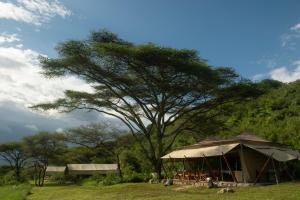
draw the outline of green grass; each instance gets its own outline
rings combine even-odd
[[[20,184],[22,185],[14,186],[1,186],[0,189],[0,199],[3,200],[25,200],[27,196],[31,189],[31,186],[28,184]]]
[[[191,188],[182,190],[178,190],[178,186],[165,187],[160,184],[137,183],[135,184],[120,184],[112,186],[104,186],[100,187],[92,186],[54,186],[36,187],[32,189],[32,194],[28,196],[28,200],[78,200],[76,199],[85,200],[108,200],[113,199],[118,200],[127,200],[131,199],[138,200],[151,200],[155,199],[160,200],[181,200],[185,199],[192,200],[256,200],[295,200],[300,199],[300,183],[285,183],[278,185],[241,188],[235,188],[235,193],[221,194],[216,194],[219,189]]]

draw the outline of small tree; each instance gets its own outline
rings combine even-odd
[[[215,68],[208,65],[205,60],[201,59],[195,50],[167,48],[151,44],[136,45],[121,39],[114,34],[106,31],[93,32],[88,40],[80,41],[71,40],[61,44],[57,48],[59,57],[55,59],[41,58],[42,66],[47,77],[65,76],[74,75],[90,83],[93,88],[93,92],[71,91],[65,91],[65,98],[58,99],[56,102],[41,104],[33,107],[46,110],[57,109],[68,112],[78,109],[92,110],[112,116],[118,119],[126,125],[140,145],[144,153],[145,158],[150,161],[155,171],[160,175],[162,163],[161,157],[170,150],[175,140],[187,127],[187,122],[196,117],[205,113],[218,106],[231,101],[238,101],[255,94],[251,82],[239,82],[237,74],[231,68]]]
[[[19,142],[11,142],[13,143],[1,144],[0,145],[0,157],[4,160],[9,163],[10,166],[15,172],[17,182],[21,180],[21,172],[27,162],[29,157],[28,153],[24,150],[24,146],[23,143]]]
[[[122,131],[115,128],[104,123],[93,123],[87,125],[76,128],[70,129],[65,132],[65,137],[67,142],[75,144],[85,148],[92,152],[97,157],[107,157],[104,159],[108,160],[112,158],[118,161],[118,156],[116,153],[116,146],[115,142],[118,137]]]
[[[47,167],[50,161],[52,160],[52,161],[59,157],[63,152],[65,147],[64,139],[63,135],[55,133],[42,132],[36,135],[30,136],[24,138],[25,147],[27,151],[33,159],[34,165],[34,175],[35,185],[38,186],[43,186]]]
[[[65,132],[65,137],[66,141],[75,144],[85,147],[89,149],[93,150],[104,147],[108,144],[112,142],[117,138],[120,131],[111,126],[108,125],[103,123],[101,124],[92,123],[92,124],[87,125],[76,128],[70,129]]]

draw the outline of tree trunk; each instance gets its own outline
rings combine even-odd
[[[161,159],[157,159],[159,160],[156,160],[155,168],[155,172],[158,174],[158,178],[161,179],[162,179],[161,168],[162,170],[162,163]]]
[[[42,179],[41,186],[45,185],[44,184],[45,174],[46,176],[47,165],[45,165],[44,167],[43,165],[42,172]]]
[[[119,172],[119,176],[122,177],[122,174],[120,164],[119,154],[117,153],[116,155],[118,168]]]
[[[37,177],[37,172],[38,174],[37,169],[37,165],[35,162],[34,166],[34,170],[35,168],[34,173],[34,178],[35,186],[38,186]]]
[[[18,183],[20,180],[20,167],[17,165],[15,168],[16,179]]]

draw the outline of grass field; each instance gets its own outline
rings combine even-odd
[[[30,191],[31,190],[31,186],[29,185],[19,185],[17,186],[6,186],[0,187],[0,199],[3,200],[25,200],[27,195]]]
[[[127,200],[131,199],[138,200],[148,200],[152,199],[165,200],[181,200],[185,199],[192,200],[256,200],[300,200],[300,183],[284,183],[279,185],[265,186],[242,188],[235,188],[236,192],[235,193],[221,194],[217,194],[218,189],[195,188],[183,189],[177,188],[179,186],[165,187],[160,184],[154,184],[139,183],[135,184],[122,184],[111,186],[67,186],[47,186],[39,188],[38,187],[34,187],[31,195],[28,196],[27,200],[78,200],[76,199],[85,200],[108,200],[113,199],[118,200]]]

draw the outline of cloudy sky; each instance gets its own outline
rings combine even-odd
[[[201,57],[207,59],[210,64],[216,66],[228,66],[232,67],[245,78],[256,80],[270,78],[286,82],[290,82],[300,78],[300,1],[296,0],[226,0],[191,0],[187,1],[181,0],[84,0],[0,0],[0,142],[18,139],[26,135],[35,133],[42,130],[53,131],[60,130],[96,121],[111,121],[111,119],[96,113],[77,112],[69,114],[47,113],[40,113],[30,110],[29,106],[38,103],[52,100],[63,95],[64,89],[89,90],[89,86],[75,78],[49,80],[41,76],[37,57],[41,55],[52,57],[57,56],[54,49],[57,43],[70,39],[84,39],[90,31],[105,28],[116,33],[123,38],[136,43],[153,42],[161,45],[179,48],[190,48],[198,50]]]

